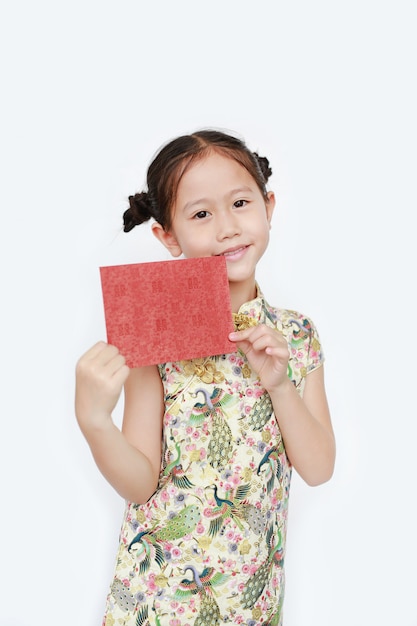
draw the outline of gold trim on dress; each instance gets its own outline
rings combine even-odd
[[[245,314],[233,313],[233,320],[236,330],[240,331],[257,325],[257,320],[250,316]]]

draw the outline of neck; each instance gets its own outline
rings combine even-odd
[[[241,305],[255,298],[257,293],[255,281],[254,279],[248,283],[237,283],[229,282],[230,294],[231,300],[232,312],[237,313]]]

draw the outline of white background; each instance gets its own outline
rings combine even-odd
[[[319,329],[326,354],[326,381],[338,446],[337,466],[332,481],[312,489],[293,476],[287,554],[286,626],[416,626],[416,535],[415,282],[416,142],[416,22],[412,0],[288,1],[79,1],[17,1],[2,4],[0,20],[1,96],[1,229],[1,427],[0,442],[1,509],[0,552],[0,626],[99,626],[112,573],[123,504],[96,468],[73,414],[75,360],[94,342],[105,337],[98,265],[168,259],[145,225],[125,235],[120,227],[128,195],[142,189],[146,167],[157,148],[169,138],[207,126],[238,131],[252,148],[269,157],[274,173],[270,183],[278,198],[270,247],[259,268],[258,279],[271,304],[298,309],[311,316]]]

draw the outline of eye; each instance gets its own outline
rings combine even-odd
[[[234,202],[233,205],[236,208],[240,208],[244,207],[247,203],[247,201],[242,199],[241,199]]]
[[[195,215],[194,213],[193,218],[199,220],[203,219],[209,215],[208,211],[204,210],[200,210],[202,211],[198,211]]]

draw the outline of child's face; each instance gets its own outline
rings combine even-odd
[[[216,153],[212,153],[191,167],[183,176],[178,187],[173,213],[171,231],[167,233],[156,226],[154,233],[170,251],[173,256],[202,257],[217,255],[224,255],[226,259],[229,282],[254,284],[256,265],[268,246],[270,223],[275,203],[274,195],[270,192],[266,201],[254,180],[246,169],[234,160]]]

